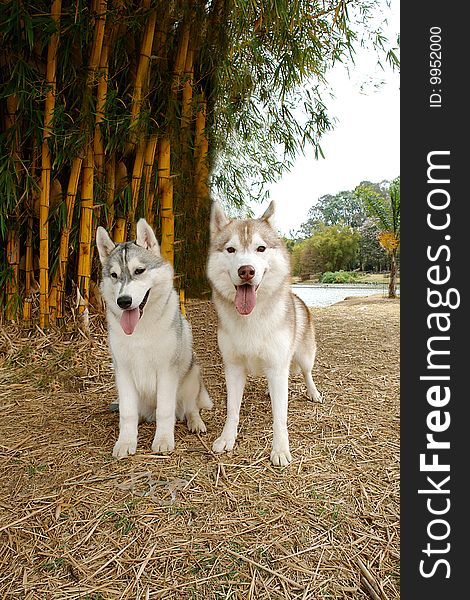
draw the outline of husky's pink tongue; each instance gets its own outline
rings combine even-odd
[[[242,315],[249,315],[253,310],[255,306],[256,302],[256,296],[255,285],[245,284],[236,287],[235,306],[238,312]]]
[[[127,335],[131,335],[134,331],[137,324],[140,318],[140,312],[138,307],[130,310],[124,310],[121,317],[120,323],[123,330]]]

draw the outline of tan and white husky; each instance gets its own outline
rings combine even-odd
[[[212,447],[215,453],[233,449],[238,432],[239,414],[247,374],[263,375],[267,378],[273,418],[273,443],[270,457],[273,464],[283,466],[291,461],[287,424],[288,410],[288,381],[290,368],[302,371],[311,400],[322,400],[311,376],[316,354],[315,332],[311,313],[302,300],[291,292],[291,271],[289,254],[273,223],[275,205],[273,201],[260,219],[230,220],[217,202],[213,204],[211,219],[211,242],[206,272],[212,288],[212,299],[218,315],[218,342],[224,363],[227,392],[227,415],[223,431]]]

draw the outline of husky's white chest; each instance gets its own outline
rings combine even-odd
[[[126,377],[131,378],[136,388],[143,397],[154,396],[156,391],[158,369],[164,368],[170,361],[175,352],[175,337],[163,331],[154,322],[153,327],[143,318],[132,335],[126,335],[118,324],[109,328],[109,344],[114,360],[117,377]]]
[[[287,366],[291,360],[292,348],[292,337],[287,323],[282,319],[282,315],[275,309],[269,315],[263,314],[261,319],[256,312],[246,317],[241,317],[220,313],[219,318],[220,325],[218,332],[219,347],[225,361],[243,364],[246,370],[253,375],[262,375],[269,369],[279,365]]]

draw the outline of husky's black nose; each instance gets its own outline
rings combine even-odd
[[[238,276],[243,280],[247,282],[252,280],[255,275],[255,269],[253,266],[249,265],[242,265],[238,270]]]
[[[132,297],[127,295],[124,295],[117,298],[117,302],[118,306],[122,309],[127,309],[131,306],[132,302]]]

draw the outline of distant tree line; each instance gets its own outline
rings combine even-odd
[[[394,262],[396,268],[399,257],[400,178],[378,183],[363,181],[352,191],[343,191],[334,195],[328,194],[321,197],[309,210],[308,217],[288,245],[292,254],[293,274],[304,280],[309,279],[317,274],[329,271],[348,270],[375,271],[391,270]]]

